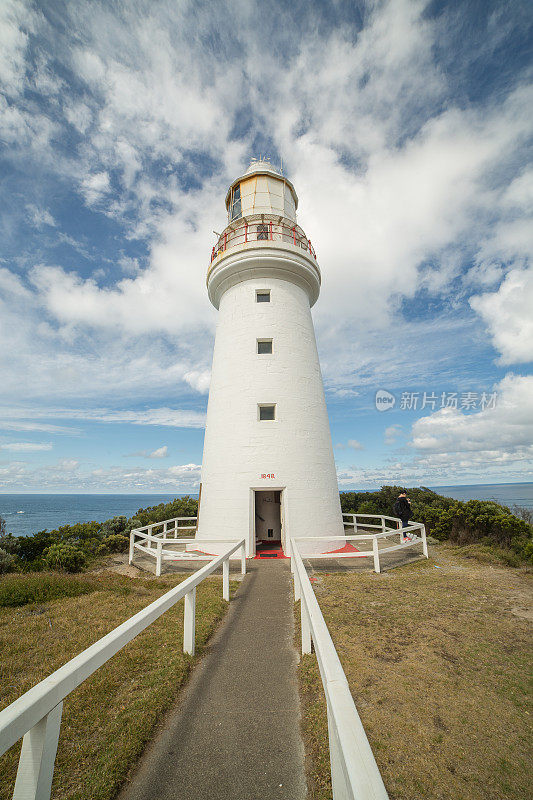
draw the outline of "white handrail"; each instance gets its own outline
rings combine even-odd
[[[210,561],[214,556],[199,550],[200,545],[213,544],[219,545],[234,542],[234,539],[212,539],[166,538],[166,532],[159,534],[144,533],[137,529],[132,529],[130,533],[129,556],[129,564],[133,564],[135,551],[138,550],[156,559],[156,578],[161,575],[163,560]],[[163,548],[167,543],[173,546],[180,545],[196,545],[191,550],[183,552]],[[241,574],[245,574],[245,549],[241,549],[240,557],[243,565]],[[140,538],[141,542],[135,540]]]
[[[429,558],[426,532],[424,524],[411,522],[409,526],[397,528],[385,528],[381,532],[352,535],[336,536],[328,536],[328,542],[332,543],[337,541],[345,544],[354,541],[372,541],[372,551],[340,552],[333,551],[318,553],[304,554],[303,557],[309,560],[314,560],[372,557],[374,562],[374,571],[379,574],[381,570],[380,561],[380,556],[394,551],[411,547],[421,544],[424,557]],[[379,548],[378,540],[385,539],[399,534],[400,543],[386,547]],[[324,537],[311,536],[295,537],[296,542],[315,541],[324,541]],[[416,533],[414,537],[407,537],[407,541],[403,541],[406,534]],[[366,527],[380,528],[382,526],[372,525]],[[357,530],[356,522],[353,529]],[[396,519],[387,517],[383,519]]]
[[[246,540],[242,539],[177,586],[173,588],[75,657],[17,699],[0,713],[0,756],[23,736],[23,740],[13,798],[17,800],[49,800],[61,718],[62,705],[64,698],[128,643],[185,596],[184,623],[184,652],[194,655],[196,587],[222,564],[223,568],[223,598],[229,602],[229,558],[239,547],[244,555]],[[247,568],[243,557],[243,569]]]
[[[301,602],[302,653],[311,653],[311,642],[314,645],[327,704],[327,712],[333,797],[337,800],[388,800],[388,795],[350,691],[346,677],[306,571],[295,539],[290,539],[290,551],[294,575],[295,599]]]

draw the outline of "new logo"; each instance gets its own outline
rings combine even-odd
[[[386,411],[392,409],[396,403],[396,399],[394,395],[386,390],[382,389],[377,390],[375,397],[375,403],[377,411]]]

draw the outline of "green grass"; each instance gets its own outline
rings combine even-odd
[[[57,573],[28,573],[26,574],[8,574],[0,578],[0,607],[17,607],[36,602],[41,603],[65,597],[74,597],[95,591],[98,585],[90,576],[78,577]]]
[[[196,620],[196,656],[192,658],[182,653],[183,631],[183,600],[167,612],[65,699],[52,796],[56,800],[111,800],[148,742],[161,715],[174,703],[195,662],[229,605],[222,600],[220,577],[206,579],[197,589]],[[2,654],[0,669],[0,706],[4,707],[60,666],[182,580],[177,576],[146,580],[127,578],[109,573],[90,576],[95,586],[92,592],[21,607],[0,609],[0,647]],[[21,744],[17,744],[0,759],[0,800],[10,799]],[[80,578],[64,577],[77,583]],[[238,584],[231,582],[232,592]]]
[[[356,704],[390,797],[396,800],[444,800],[522,800],[533,795],[531,772],[533,640],[531,627],[532,577],[523,571],[484,564],[460,554],[460,549],[441,544],[435,551],[439,562],[426,561],[400,568],[380,576],[369,573],[320,574],[314,588],[347,677]],[[314,656],[303,657],[299,670],[303,711],[302,726],[306,745],[310,800],[331,800],[327,727],[322,687]]]

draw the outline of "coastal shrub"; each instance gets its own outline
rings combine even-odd
[[[128,526],[128,519],[124,516],[117,516],[111,519],[110,519],[103,523],[98,532],[99,537],[104,539],[109,536],[123,533]]]
[[[45,567],[49,569],[56,569],[63,570],[67,572],[79,572],[85,567],[87,560],[85,553],[74,545],[65,543],[55,543],[44,551],[42,560]]]
[[[69,571],[78,571],[94,557],[112,552],[123,552],[128,548],[129,530],[155,522],[176,517],[197,516],[197,499],[186,496],[174,500],[168,503],[141,509],[130,519],[123,515],[118,515],[103,523],[94,521],[61,526],[53,530],[43,530],[29,536],[16,536],[0,531],[0,548],[15,557],[14,565],[17,569],[27,571],[47,569],[63,569]],[[73,548],[68,550],[63,547]]]
[[[166,504],[161,504],[143,509],[139,509],[135,515],[135,522],[141,524],[129,525],[128,523],[127,529],[129,530],[133,527],[142,527],[153,522],[157,522],[176,517],[182,517],[197,516],[198,500],[189,496],[185,496],[176,499]]]
[[[46,530],[38,532],[32,536],[22,536],[16,537],[17,541],[18,549],[17,555],[24,566],[29,565],[33,562],[40,560],[45,550],[51,546],[55,540],[53,533]]]
[[[512,513],[519,518],[530,525],[533,525],[533,509],[518,505],[514,504],[511,509]]]
[[[12,533],[0,535],[0,548],[6,552],[14,556],[18,556],[19,552],[19,548],[18,537],[15,537]]]
[[[367,500],[361,503],[358,510],[359,514],[377,514],[384,513],[379,510],[379,506],[376,502]]]
[[[89,580],[65,575],[41,573],[32,573],[19,575],[7,575],[0,582],[0,607],[15,607],[37,602],[44,602],[64,597],[73,597],[92,592],[96,589],[96,583]]]
[[[5,574],[14,571],[16,567],[16,557],[10,553],[6,552],[4,549],[0,548],[0,574]]]
[[[111,553],[118,552],[125,552],[129,547],[129,537],[121,534],[113,534],[105,538],[100,546],[106,549],[99,552],[107,552]]]
[[[507,562],[512,565],[524,560],[533,563],[533,528],[529,521],[530,516],[526,508],[518,517],[507,507],[491,501],[472,500],[463,502],[442,496],[424,486],[407,490],[411,501],[412,512],[411,519],[424,523],[427,533],[440,541],[449,540],[460,545],[480,543],[489,548],[496,547],[501,561],[501,552],[507,551]],[[340,494],[342,511],[346,513],[370,513],[392,515],[394,502],[403,487],[395,486],[385,486],[375,492],[344,492]]]

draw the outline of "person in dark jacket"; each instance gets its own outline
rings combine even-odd
[[[409,517],[411,513],[411,504],[405,490],[402,490],[394,504],[393,509],[396,516],[400,518],[402,522],[402,528],[409,526]],[[405,534],[402,538],[403,542],[408,541],[411,537]]]

